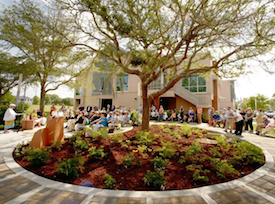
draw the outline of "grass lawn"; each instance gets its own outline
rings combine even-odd
[[[26,112],[27,112],[27,114],[33,113],[31,112],[35,109],[39,109],[39,105],[30,105],[30,106]],[[45,105],[44,110],[44,112],[48,114],[50,111],[50,109],[51,105]],[[56,106],[57,111],[62,107],[57,105]],[[71,106],[71,109],[73,109],[73,106]]]

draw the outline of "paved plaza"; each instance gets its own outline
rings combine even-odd
[[[0,203],[17,204],[15,203],[33,204],[37,203],[72,204],[151,204],[215,204],[264,204],[275,203],[275,169],[274,165],[275,147],[275,137],[267,137],[259,136],[245,132],[241,138],[254,144],[260,147],[264,150],[266,161],[265,165],[249,175],[236,180],[220,184],[193,189],[173,191],[158,191],[160,192],[114,190],[100,189],[78,186],[54,181],[41,177],[27,171],[18,165],[12,158],[12,152],[15,146],[23,141],[31,140],[33,133],[39,129],[29,130],[21,132],[11,132],[5,135],[1,130],[0,135]],[[218,132],[224,134],[223,129],[210,127],[206,124],[193,124],[193,126]],[[65,136],[70,136],[70,133],[65,132]],[[228,134],[229,136],[234,137],[234,135]]]

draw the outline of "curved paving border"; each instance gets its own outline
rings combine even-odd
[[[21,140],[20,139],[15,142],[13,141],[6,145],[1,147],[1,152],[4,158],[5,163],[16,175],[21,176],[38,184],[42,186],[40,190],[43,188],[61,189],[72,192],[79,193],[89,196],[81,203],[88,203],[94,196],[109,197],[118,197],[138,198],[142,197],[147,199],[145,202],[149,204],[154,202],[152,199],[157,198],[166,198],[188,196],[200,196],[208,203],[217,203],[209,195],[209,194],[239,187],[243,186],[248,187],[247,184],[251,182],[268,174],[274,165],[274,160],[272,155],[264,148],[260,145],[254,142],[248,141],[253,144],[263,149],[266,159],[266,164],[250,174],[241,178],[231,181],[219,184],[201,187],[192,189],[182,190],[175,190],[155,192],[156,191],[136,191],[116,190],[112,190],[91,188],[73,185],[47,179],[39,176],[33,173],[26,170],[17,164],[14,160],[12,156],[12,152],[17,143],[22,142],[25,138]],[[275,198],[269,197],[269,201],[275,204]],[[205,126],[200,128],[208,129],[212,129]],[[223,134],[222,130],[219,128],[219,133]],[[259,192],[254,192],[260,195],[262,194]],[[24,135],[24,131],[23,133],[18,133]]]

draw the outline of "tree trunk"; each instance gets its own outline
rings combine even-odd
[[[2,102],[2,96],[3,96],[0,91],[0,110],[1,112]],[[0,90],[1,92],[1,88]]]
[[[45,88],[45,84],[44,82],[41,86],[40,102],[40,109],[41,113],[44,113],[45,99],[46,93]]]
[[[143,85],[142,83],[142,98],[143,102],[142,119],[142,123],[141,130],[149,130],[150,113],[149,111],[150,107],[151,101],[148,97],[148,87]]]

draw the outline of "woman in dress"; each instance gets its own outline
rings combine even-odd
[[[10,129],[14,127],[15,125],[15,119],[17,114],[13,109],[15,108],[15,104],[10,104],[9,108],[6,111],[4,115],[4,116],[3,120],[5,121],[4,132],[4,133],[8,133],[8,129]]]

